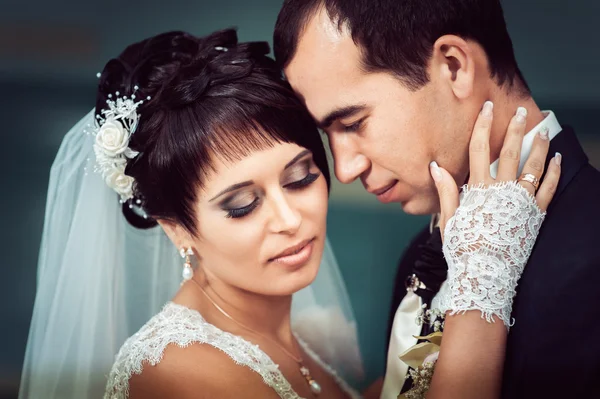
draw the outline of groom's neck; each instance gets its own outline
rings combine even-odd
[[[490,139],[490,160],[498,159],[510,120],[515,114],[518,107],[523,107],[527,109],[527,119],[525,133],[531,130],[545,118],[532,97],[525,97],[512,93],[508,93],[504,90],[499,90],[491,99],[494,104],[494,119]]]

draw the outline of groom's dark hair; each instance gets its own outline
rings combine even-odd
[[[516,86],[524,95],[529,95],[530,91],[516,61],[511,40],[507,30],[502,8],[499,0],[285,0],[276,23],[274,35],[274,54],[280,67],[285,69],[295,54],[300,37],[309,21],[319,10],[324,9],[339,29],[348,28],[353,40],[363,53],[362,63],[366,71],[388,71],[393,73],[410,89],[417,90],[429,81],[427,67],[435,41],[443,35],[451,34],[475,41],[481,45],[487,54],[491,76],[500,85]]]

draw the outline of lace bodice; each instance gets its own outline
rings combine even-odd
[[[127,340],[120,350],[108,378],[104,399],[124,399],[128,397],[129,381],[132,375],[142,373],[143,361],[154,366],[161,361],[164,351],[169,344],[173,344],[184,347],[194,343],[208,344],[224,352],[236,363],[248,367],[260,375],[265,383],[272,388],[281,398],[290,399],[301,399],[294,391],[291,385],[268,355],[255,345],[240,337],[221,330],[209,323],[197,312],[186,307],[169,302],[164,306],[163,310],[152,318],[135,334]],[[296,336],[304,351],[310,356],[325,370],[331,375],[341,388],[352,398],[360,398],[359,394],[354,391],[327,365],[306,344],[300,337]]]

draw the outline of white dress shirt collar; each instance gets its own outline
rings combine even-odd
[[[552,111],[541,111],[545,117],[542,121],[524,136],[521,151],[521,156],[518,173],[520,174],[531,150],[535,136],[539,132],[544,128],[548,128],[549,139],[552,140],[562,129],[555,115]],[[494,179],[497,175],[499,160],[495,160],[490,166],[490,173]]]

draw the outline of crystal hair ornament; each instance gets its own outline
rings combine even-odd
[[[133,198],[133,178],[125,174],[126,161],[135,157],[140,153],[129,148],[130,138],[136,130],[139,120],[138,106],[143,104],[144,100],[136,101],[135,92],[140,88],[134,85],[134,93],[129,97],[120,95],[118,91],[113,95],[109,94],[106,103],[108,108],[103,109],[96,115],[94,127],[87,133],[95,136],[94,149],[96,160],[95,172],[100,173],[106,184],[120,196],[120,202],[124,203]],[[151,100],[150,95],[145,100]]]

